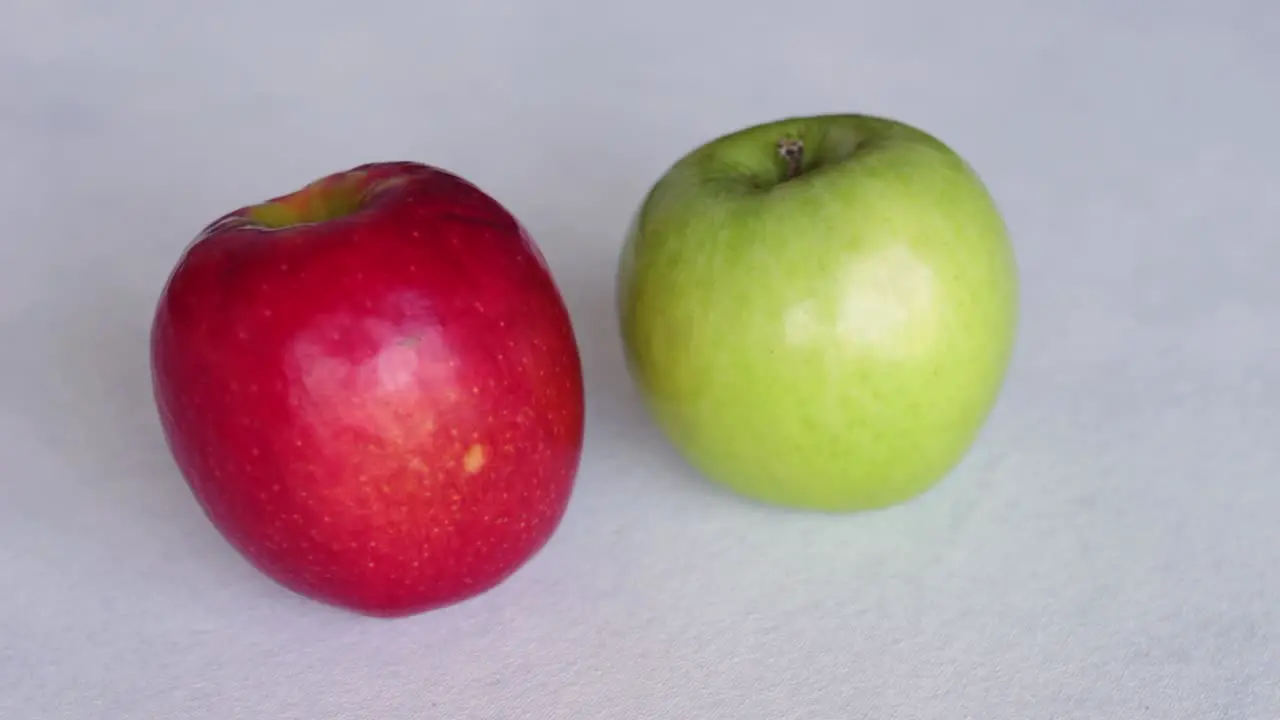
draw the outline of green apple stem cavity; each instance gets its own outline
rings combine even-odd
[[[784,137],[777,142],[777,152],[786,164],[786,180],[793,180],[801,175],[803,170],[804,150],[803,141],[792,137]]]
[[[902,503],[936,484],[967,453],[995,402],[1011,357],[1016,328],[1018,283],[1014,254],[1000,213],[984,185],[965,160],[936,137],[902,122],[866,115],[848,114],[790,118],[738,130],[697,147],[675,162],[646,195],[632,222],[618,264],[616,297],[627,366],[652,416],[674,446],[702,475],[755,499],[786,506],[832,511],[870,509]]]

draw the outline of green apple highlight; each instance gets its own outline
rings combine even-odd
[[[927,132],[895,120],[863,115],[827,115],[786,119],[733,132],[695,149],[676,162],[649,191],[633,220],[618,264],[617,305],[627,365],[655,422],[689,463],[707,477],[747,497],[776,505],[827,511],[869,510],[905,502],[937,484],[969,450],[997,400],[1011,357],[1017,328],[1018,270],[1005,223],[985,185],[961,156]]]

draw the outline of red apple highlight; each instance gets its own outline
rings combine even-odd
[[[169,448],[194,495],[217,530],[260,571],[300,595],[368,615],[390,617],[419,613],[466,600],[502,583],[546,544],[566,511],[580,460],[584,431],[584,392],[579,353],[567,309],[537,246],[509,211],[471,183],[444,170],[412,162],[373,163],[323,178],[296,192],[230,213],[207,227],[186,250],[170,276],[157,305],[150,342],[155,398]]]

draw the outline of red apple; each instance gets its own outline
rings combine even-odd
[[[513,215],[485,192],[454,174],[416,162],[372,163],[318,180],[296,192],[230,213],[208,226],[185,251],[160,296],[150,337],[154,391],[164,433],[178,467],[207,516],[227,541],[264,574],[301,595],[364,614],[394,618],[464,601],[502,583],[545,545],[565,513],[579,465],[584,433],[584,390],[578,349],[566,306],[538,248]]]

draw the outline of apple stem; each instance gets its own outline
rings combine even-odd
[[[801,140],[793,138],[783,138],[778,141],[777,150],[780,157],[787,162],[787,180],[792,180],[799,176],[802,170],[804,150],[804,144]]]

